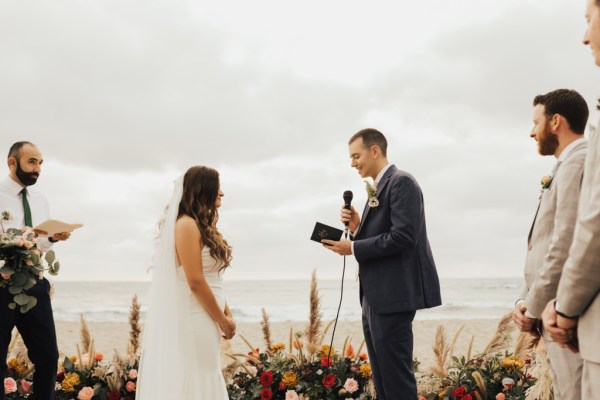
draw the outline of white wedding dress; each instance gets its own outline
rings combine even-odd
[[[221,332],[218,325],[199,302],[190,290],[187,282],[183,267],[178,267],[177,272],[179,291],[182,297],[182,303],[187,304],[187,313],[189,320],[189,327],[192,337],[191,348],[187,349],[190,358],[187,372],[183,383],[184,391],[183,399],[198,400],[217,400],[228,399],[225,381],[221,369],[220,348],[221,338]],[[209,248],[205,246],[202,251],[202,265],[205,278],[222,310],[225,305],[224,291],[219,269],[220,264],[210,254]]]
[[[175,224],[182,195],[183,179],[179,178],[176,182],[173,196],[165,212],[156,244],[152,270],[153,276],[148,297],[148,310],[144,324],[142,348],[139,365],[136,400],[229,400],[224,379],[220,367],[220,329],[216,323],[198,302],[188,286],[183,268],[178,265],[175,250]],[[218,270],[220,265],[210,254],[210,249],[205,246],[202,251],[202,267],[207,282],[221,307],[225,304],[222,281]]]

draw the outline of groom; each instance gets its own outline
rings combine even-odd
[[[440,285],[434,261],[427,237],[422,192],[413,176],[388,163],[387,156],[387,141],[382,133],[374,129],[363,129],[350,138],[349,148],[352,165],[362,178],[371,177],[375,182],[376,191],[372,193],[363,213],[362,222],[353,206],[350,210],[342,209],[342,222],[348,222],[353,240],[332,241],[324,240],[327,248],[341,255],[354,255],[359,264],[360,294],[364,335],[371,363],[378,400],[414,399],[418,396],[413,369],[413,342],[412,323],[416,310],[441,305]]]

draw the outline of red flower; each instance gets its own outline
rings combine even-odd
[[[462,400],[463,396],[465,396],[467,392],[465,387],[463,386],[459,386],[458,388],[454,389],[453,393],[451,394],[455,397],[461,398]]]
[[[279,385],[279,390],[284,391],[286,390],[286,385],[282,382],[280,382]]]
[[[120,400],[121,398],[121,393],[118,391],[111,391],[113,392],[109,392],[108,396],[109,400]]]
[[[329,388],[333,387],[336,381],[336,376],[333,374],[328,374],[323,378],[322,382],[324,387]]]
[[[261,390],[261,395],[260,399],[263,400],[271,400],[272,396],[272,392],[271,389],[267,388],[263,388],[262,392]]]
[[[472,396],[469,394],[467,394],[463,396],[462,399],[463,400],[473,400]]]
[[[261,373],[260,378],[260,382],[263,387],[268,387],[272,385],[273,383],[273,372],[271,371],[265,371]]]
[[[321,358],[321,365],[324,367],[328,367],[333,365],[333,361],[332,358],[325,356]]]

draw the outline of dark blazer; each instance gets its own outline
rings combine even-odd
[[[385,173],[377,186],[378,207],[372,209],[367,205],[354,241],[354,253],[359,265],[361,304],[363,293],[370,307],[377,313],[390,313],[412,311],[441,305],[440,285],[433,257],[427,237],[422,192],[414,177],[406,172],[400,171],[393,164]]]

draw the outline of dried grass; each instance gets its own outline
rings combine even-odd
[[[435,356],[435,364],[431,368],[431,372],[435,375],[441,377],[447,376],[448,372],[446,367],[447,363],[447,360],[450,348],[447,341],[445,327],[441,325],[439,325],[436,330],[436,335],[434,344],[432,348]]]
[[[80,333],[81,345],[84,350],[87,350],[90,346],[92,339],[90,332],[89,327],[86,320],[83,316],[84,315],[80,314]]]
[[[513,355],[521,360],[525,360],[531,353],[532,346],[531,345],[534,339],[532,335],[526,332],[520,332],[516,343],[515,348]]]
[[[515,329],[515,325],[512,319],[512,310],[503,316],[500,320],[497,330],[493,337],[486,347],[483,352],[485,354],[494,354],[501,350],[506,348],[510,340],[510,336],[514,329]]]
[[[140,324],[140,309],[141,307],[137,295],[134,295],[131,302],[129,318],[129,322],[130,330],[128,347],[127,354],[130,360],[134,359],[139,350],[140,344],[140,336],[142,331]]]
[[[549,365],[547,361],[547,354],[544,341],[541,339],[535,354],[531,368],[529,371],[531,375],[537,378],[535,385],[526,391],[526,400],[553,400],[553,391]]]
[[[318,290],[317,282],[316,271],[312,272],[310,295],[310,304],[309,321],[305,330],[306,339],[307,341],[306,348],[310,357],[317,353],[320,348],[324,336],[321,332],[322,324],[322,312],[320,311],[321,301]]]
[[[264,307],[262,309],[262,315],[261,326],[263,334],[264,342],[269,353],[272,349],[272,344],[271,333],[269,317]]]

